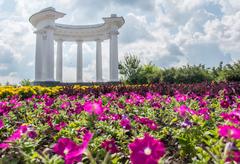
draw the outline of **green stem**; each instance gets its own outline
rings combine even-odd
[[[103,160],[102,164],[107,164],[108,161],[110,157],[110,152],[108,151],[105,156],[104,161]]]
[[[202,145],[203,150],[204,150],[213,158],[215,162],[218,162],[218,158],[210,151],[207,149],[209,148],[207,148],[203,146]]]
[[[90,151],[87,149],[86,151],[88,159],[89,159],[91,164],[97,164],[92,155]]]

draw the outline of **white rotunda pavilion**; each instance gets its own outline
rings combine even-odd
[[[77,43],[76,82],[83,82],[83,48],[82,46],[83,42],[92,41],[96,41],[96,82],[102,82],[102,41],[110,39],[110,50],[109,48],[110,56],[109,73],[110,77],[109,81],[114,82],[119,81],[118,74],[118,30],[125,22],[123,17],[118,17],[115,13],[108,17],[103,18],[104,23],[93,25],[68,25],[55,23],[56,19],[64,17],[65,14],[57,11],[53,8],[49,7],[38,12],[32,15],[29,19],[30,23],[36,28],[35,35],[36,33],[36,43],[35,66],[35,82],[62,82],[63,78],[63,42],[68,41]],[[54,77],[54,41],[56,41],[57,45],[56,70],[56,80]]]

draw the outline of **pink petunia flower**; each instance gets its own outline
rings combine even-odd
[[[21,125],[15,132],[14,130],[14,133],[0,144],[0,148],[4,149],[9,148],[10,144],[9,146],[9,142],[13,142],[17,140],[21,139],[22,135],[26,134],[31,128],[29,126],[25,125]],[[33,131],[32,129],[31,131]]]
[[[227,120],[235,124],[240,125],[240,110],[236,109],[237,110],[232,111],[229,113],[224,113],[226,112],[221,113],[220,117],[221,116],[224,120]]]
[[[165,152],[165,148],[163,143],[146,133],[144,136],[144,138],[139,138],[135,139],[132,143],[131,142],[128,146],[131,152],[130,157],[131,162],[134,164],[149,164],[149,163],[153,164],[157,164],[159,159],[163,156]]]
[[[227,160],[226,158],[226,162],[233,162],[233,161],[237,163],[240,162],[240,151],[238,150],[236,151],[231,151],[228,155]]]
[[[120,121],[120,125],[125,129],[130,130],[131,128],[131,123],[129,119],[128,118],[124,118]]]
[[[218,131],[219,135],[223,137],[227,137],[235,139],[240,139],[240,129],[233,126],[225,125],[221,125],[219,126],[218,127]]]
[[[101,147],[105,148],[104,149],[112,154],[113,154],[119,151],[116,144],[114,139],[110,139],[112,140],[106,140],[102,142]]]
[[[56,124],[54,128],[58,131],[59,131],[63,128],[67,126],[67,123],[63,122],[58,123],[60,124]]]
[[[82,160],[82,155],[87,148],[90,141],[93,136],[93,134],[89,131],[88,131],[84,134],[83,139],[83,141],[81,145],[78,145],[70,139],[68,138],[60,138],[56,144],[54,145],[53,150],[56,154],[61,155],[64,159],[66,164],[71,164],[79,162]]]
[[[102,103],[100,102],[101,103],[97,102],[85,102],[84,106],[83,107],[85,111],[92,115],[93,114],[100,115],[104,112],[104,108],[102,107]]]
[[[145,125],[152,130],[157,130],[158,128],[158,126],[156,122],[146,117],[142,117],[134,116],[135,121],[137,122]]]
[[[181,106],[175,109],[179,114],[181,117],[185,117],[187,112],[189,112],[191,109],[184,105],[181,105]]]

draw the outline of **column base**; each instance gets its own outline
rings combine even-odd
[[[60,85],[62,83],[59,81],[35,81],[31,83],[33,84],[31,85],[38,86],[36,85],[43,86],[47,86],[48,87]]]

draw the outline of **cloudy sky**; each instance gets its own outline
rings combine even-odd
[[[52,6],[57,10],[68,14],[63,18],[56,21],[59,23],[80,25],[102,23],[102,17],[106,17],[113,13],[124,17],[126,22],[119,32],[119,58],[121,59],[127,54],[131,53],[139,56],[144,64],[151,61],[158,66],[165,67],[180,66],[186,64],[204,64],[209,67],[217,66],[221,60],[226,64],[240,59],[240,0],[40,0],[0,0],[0,83],[6,83],[7,80],[12,83],[16,83],[23,79],[29,79],[34,80],[35,35],[33,33],[34,29],[31,25],[28,20],[31,15],[44,8]],[[75,81],[76,67],[76,43],[64,42],[64,70],[63,74],[64,81]],[[84,80],[91,81],[95,79],[95,42],[84,43],[83,53],[84,63]],[[109,42],[104,40],[103,47],[103,72],[104,79],[108,79],[109,53]]]

